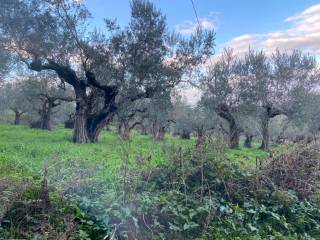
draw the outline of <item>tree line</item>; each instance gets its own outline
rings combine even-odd
[[[271,53],[260,50],[249,49],[246,53],[240,55],[231,49],[225,49],[213,58],[215,35],[214,31],[206,31],[199,28],[193,35],[186,37],[169,31],[165,17],[157,7],[149,1],[135,0],[131,1],[131,17],[127,26],[121,28],[115,20],[105,19],[104,29],[93,29],[89,26],[91,15],[84,5],[74,1],[60,0],[14,0],[10,1],[0,0],[0,69],[0,75],[5,76],[9,71],[20,78],[13,81],[1,81],[1,101],[2,109],[13,110],[15,117],[14,123],[19,124],[22,114],[29,113],[40,116],[32,122],[32,126],[44,129],[51,129],[51,118],[58,108],[72,121],[73,135],[71,140],[75,143],[98,142],[101,131],[109,126],[111,122],[115,122],[120,136],[124,139],[130,139],[130,130],[139,128],[142,134],[150,133],[155,139],[163,140],[165,132],[169,131],[184,138],[189,138],[192,134],[197,136],[197,145],[202,145],[207,134],[219,134],[227,139],[230,148],[239,147],[240,136],[245,136],[245,145],[250,148],[253,138],[261,138],[261,149],[268,150],[270,138],[270,121],[278,116],[285,116],[278,134],[278,141],[290,124],[315,136],[319,130],[319,67],[315,57],[297,50],[285,51],[276,50]],[[187,105],[175,92],[186,82],[199,89],[202,94],[201,100],[194,106]]]

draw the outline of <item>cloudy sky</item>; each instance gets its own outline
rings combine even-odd
[[[310,0],[194,0],[200,21],[203,27],[209,29],[214,28],[217,35],[216,43],[218,50],[228,45],[240,50],[247,49],[248,45],[268,49],[276,47],[283,48],[299,48],[311,52],[320,53],[320,0]],[[167,17],[168,23],[170,28],[186,35],[190,34],[195,30],[196,22],[191,2],[191,0],[154,0],[153,2],[160,8]],[[93,25],[100,26],[103,24],[103,18],[108,17],[112,19],[116,18],[120,24],[124,25],[128,22],[130,13],[130,0],[83,0],[94,16]]]
[[[270,52],[273,48],[290,49],[294,48],[315,54],[320,55],[320,0],[194,0],[195,5],[202,27],[208,29],[215,29],[216,33],[216,47],[217,52],[227,46],[233,47],[237,51],[242,52],[247,50],[249,46],[257,48],[262,48]],[[191,0],[152,0],[162,11],[167,17],[169,28],[185,35],[191,34],[196,29],[196,21],[191,2]],[[117,19],[120,24],[124,25],[128,22],[130,14],[130,0],[83,0],[93,15],[92,25],[102,27],[104,18]],[[188,95],[192,95],[193,90],[188,89]],[[190,101],[194,101],[198,96],[192,96]]]

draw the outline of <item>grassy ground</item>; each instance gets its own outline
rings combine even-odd
[[[73,214],[72,219],[79,219],[87,221],[87,225],[79,225],[75,233],[80,234],[79,228],[86,229],[89,225],[91,230],[96,228],[101,230],[101,226],[111,226],[106,223],[110,216],[115,216],[125,219],[129,224],[132,219],[137,221],[136,216],[140,216],[140,204],[151,211],[155,201],[175,220],[179,221],[178,225],[184,226],[189,221],[194,220],[189,214],[199,207],[200,202],[196,201],[186,209],[179,199],[180,193],[171,198],[174,191],[166,191],[161,188],[156,192],[152,186],[141,192],[140,186],[146,186],[135,180],[135,176],[140,176],[143,180],[144,173],[151,173],[150,169],[159,169],[164,165],[171,165],[168,155],[173,145],[180,147],[193,147],[196,139],[184,140],[167,135],[164,141],[153,141],[150,137],[134,133],[130,141],[122,141],[114,131],[103,131],[99,144],[87,144],[79,145],[71,143],[71,131],[60,127],[51,132],[47,131],[32,129],[25,126],[17,126],[0,124],[0,201],[4,207],[0,208],[0,217],[10,207],[15,220],[15,209],[9,204],[24,196],[18,193],[19,191],[23,193],[27,187],[33,190],[35,185],[40,193],[45,168],[48,173],[47,178],[50,187],[58,191],[50,192],[50,198],[55,208],[51,208],[53,212],[45,216],[60,216],[64,218],[53,218],[58,222],[68,222],[61,213],[67,207],[52,198],[52,194],[58,193],[56,199],[60,199],[60,196],[71,196],[68,207],[73,201],[76,205],[71,204],[77,211],[72,210],[72,214],[76,213],[77,218]],[[231,150],[227,150],[221,160],[239,164],[244,172],[249,168],[255,168],[257,158],[261,159],[266,158],[269,154],[258,149],[258,144],[254,144],[254,148],[248,149],[241,147]],[[226,222],[216,222],[222,231],[230,219],[233,224],[239,221],[237,213],[231,214],[226,216]],[[17,226],[13,224],[9,230],[3,231],[11,238],[19,238],[19,222]],[[33,225],[27,221],[24,226],[30,227],[46,221],[37,217],[44,214],[32,216]],[[218,209],[223,209],[225,204],[220,195],[216,195]],[[219,187],[221,182],[219,176],[214,174],[211,182]],[[38,203],[39,197],[28,198],[22,203]],[[287,149],[279,146],[272,149],[279,153],[284,153]],[[256,212],[256,208],[248,209],[248,217],[252,220],[251,215],[252,211]],[[172,168],[179,177],[181,168]],[[92,227],[92,218],[101,225]],[[153,183],[154,184],[163,178],[160,174]],[[1,188],[5,190],[9,195],[1,195]],[[244,175],[240,174],[236,179],[240,182]],[[213,221],[212,231],[218,233]],[[126,205],[130,203],[135,203],[139,200],[139,205]],[[180,207],[182,212],[176,211],[175,206]],[[131,164],[126,173],[126,163]],[[33,205],[22,209],[34,209]],[[236,236],[240,236],[236,230],[232,230]],[[226,166],[226,172],[233,169]],[[189,169],[188,173],[198,175]],[[212,154],[217,155],[216,147]],[[249,238],[253,239],[271,239],[269,238]],[[247,226],[239,224],[241,229]],[[142,163],[140,159],[148,159]],[[290,239],[288,238],[272,238],[276,239]],[[192,192],[190,199],[195,196]],[[160,169],[167,171],[166,167]],[[46,224],[51,227],[51,223]],[[208,177],[212,176],[207,173]],[[318,216],[318,212],[314,215]],[[8,231],[12,228],[12,232]]]
[[[141,156],[146,157],[151,156],[147,167],[154,167],[160,164],[167,164],[167,159],[164,153],[164,149],[172,144],[185,146],[194,144],[194,140],[182,140],[169,136],[162,142],[153,141],[149,136],[144,136],[137,134],[133,134],[131,142],[123,142],[114,132],[102,132],[99,144],[89,144],[79,145],[70,143],[71,131],[67,129],[59,128],[51,132],[33,129],[24,126],[0,125],[0,176],[9,175],[15,175],[26,176],[30,175],[37,176],[44,168],[48,168],[48,171],[53,168],[62,167],[76,171],[77,166],[85,166],[87,169],[99,167],[100,177],[114,177],[121,163],[125,159],[129,159],[132,164]],[[255,164],[256,157],[266,157],[268,154],[255,148],[249,149],[241,148],[228,151],[225,156],[232,161],[240,162],[250,166]],[[66,171],[65,176],[69,176]]]

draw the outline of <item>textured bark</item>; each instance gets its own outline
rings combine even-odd
[[[239,147],[239,140],[240,128],[238,127],[235,119],[231,113],[228,106],[225,104],[220,104],[216,109],[216,113],[222,118],[227,121],[227,122],[229,126],[229,146],[231,149]]]
[[[88,139],[91,143],[98,143],[99,141],[99,136],[104,127],[105,127],[106,123],[104,122],[99,122],[98,124],[90,126],[91,127],[87,127]]]
[[[77,110],[75,117],[74,128],[72,141],[75,143],[86,143],[88,139],[86,128],[86,118],[85,113],[78,111]]]
[[[112,90],[112,91],[105,90],[105,104],[103,108],[97,112],[91,114],[87,116],[86,127],[88,135],[88,140],[93,143],[98,143],[99,141],[99,136],[101,132],[111,121],[116,112],[117,108],[115,104],[115,99],[117,92]],[[93,107],[89,103],[90,108]],[[91,112],[91,109],[89,109],[89,112]]]
[[[76,108],[74,124],[73,137],[72,139],[74,143],[86,143],[88,140],[87,130],[86,126],[87,114],[86,89],[83,85],[82,87],[78,86],[80,87],[75,87],[76,99]]]

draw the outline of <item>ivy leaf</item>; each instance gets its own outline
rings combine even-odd
[[[249,229],[253,232],[258,232],[258,229],[251,224],[249,223],[248,225]]]
[[[177,226],[171,223],[169,223],[169,228],[174,231],[181,231],[181,229]]]

